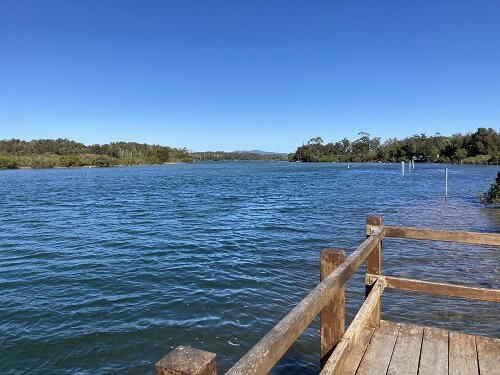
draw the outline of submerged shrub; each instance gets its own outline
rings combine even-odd
[[[480,195],[480,202],[485,205],[493,205],[500,206],[500,172],[499,170],[496,177],[495,182],[491,184],[490,189],[485,193]]]

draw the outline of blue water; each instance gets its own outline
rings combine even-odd
[[[449,165],[449,202],[444,202],[444,165],[416,165],[415,170],[402,175],[400,164],[322,164],[288,163],[202,163],[158,166],[91,169],[16,170],[0,172],[0,374],[68,374],[152,374],[154,363],[177,345],[187,345],[218,353],[219,373],[223,373],[245,353],[319,281],[319,250],[329,247],[344,249],[348,255],[364,240],[364,223],[368,215],[381,215],[388,225],[500,232],[500,210],[480,207],[476,196],[489,187],[499,167]],[[500,288],[500,248],[385,239],[382,270],[387,274],[496,288]],[[499,338],[498,304],[388,291],[383,295],[383,318],[438,326]],[[316,320],[273,371],[278,374],[306,374],[318,371],[318,325]],[[347,320],[351,319],[364,298],[363,268],[347,284]]]

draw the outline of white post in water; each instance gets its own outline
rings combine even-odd
[[[404,161],[401,162],[402,166],[402,174],[404,175],[405,170],[404,169]]]
[[[448,197],[448,168],[446,168],[445,171],[445,201],[447,201]]]

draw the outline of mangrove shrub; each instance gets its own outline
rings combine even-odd
[[[500,170],[497,174],[496,178],[494,183],[492,183],[487,193],[481,194],[480,199],[481,203],[485,205],[500,205]]]

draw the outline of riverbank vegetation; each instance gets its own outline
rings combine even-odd
[[[287,155],[285,154],[261,153],[245,152],[236,152],[208,151],[206,152],[195,152],[191,154],[195,161],[287,161]]]
[[[324,143],[321,137],[312,138],[308,143],[297,148],[296,152],[289,155],[289,161],[318,162],[395,162],[411,160],[420,162],[455,163],[482,164],[500,164],[500,133],[491,128],[478,128],[476,132],[465,134],[455,134],[451,136],[443,136],[438,133],[432,137],[424,134],[416,135],[400,140],[392,138],[382,143],[379,137],[371,138],[369,133],[359,133],[360,137],[354,141],[344,139],[336,142]]]
[[[43,139],[27,141],[12,139],[0,141],[0,169],[11,169],[23,167],[34,168],[73,167],[91,166],[102,167],[125,165],[160,164],[178,162],[192,162],[193,160],[186,149],[173,148],[164,146],[143,144],[132,142],[118,142],[101,145],[97,144],[89,146],[66,139]]]
[[[494,205],[498,207],[500,207],[500,170],[497,174],[495,181],[491,184],[490,189],[485,193],[480,195],[480,202],[485,205]]]

